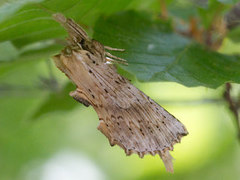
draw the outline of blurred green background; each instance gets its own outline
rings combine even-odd
[[[216,89],[212,89],[204,87],[187,87],[174,82],[139,82],[132,74],[127,76],[132,79],[133,84],[165,108],[180,120],[189,131],[189,135],[183,138],[181,143],[174,146],[174,152],[170,152],[174,158],[174,174],[167,173],[159,157],[146,156],[142,160],[136,155],[127,157],[122,149],[116,146],[110,147],[108,140],[96,128],[98,124],[98,117],[92,107],[86,107],[74,101],[67,93],[75,89],[74,85],[55,67],[50,57],[61,49],[61,46],[49,43],[43,42],[30,44],[31,40],[19,37],[8,39],[3,35],[5,25],[15,21],[10,18],[19,17],[13,13],[27,12],[28,8],[39,7],[28,3],[32,2],[55,11],[60,11],[78,1],[25,1],[1,1],[0,14],[5,15],[0,17],[0,33],[1,37],[0,52],[0,157],[0,180],[77,180],[81,179],[92,180],[158,180],[162,179],[167,180],[207,180],[220,179],[235,180],[240,179],[239,173],[240,169],[240,152],[236,125],[233,117],[222,97],[224,89],[223,85]],[[105,9],[94,11],[95,6],[84,12],[86,17],[80,22],[91,27],[99,14],[109,15],[125,9],[147,11],[157,15],[160,11],[157,6],[160,1],[119,1],[114,2],[105,0],[101,4]],[[230,54],[239,52],[240,44],[226,37],[219,51],[225,53]],[[176,14],[181,10],[172,5],[176,1],[166,1]],[[80,15],[69,10],[65,12],[73,17]],[[64,37],[64,31],[60,29],[58,37]],[[88,31],[91,35],[94,30],[88,27]],[[234,84],[235,89],[239,90],[239,84]],[[190,14],[195,12],[189,7]],[[117,2],[123,6],[116,6]],[[185,11],[182,16],[187,16]],[[120,73],[125,72],[120,68]],[[25,13],[25,17],[31,16]],[[24,49],[20,46],[24,43]],[[231,8],[228,3],[226,7]]]

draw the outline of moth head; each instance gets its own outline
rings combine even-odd
[[[70,39],[72,44],[78,43],[81,42],[82,38],[84,40],[88,40],[90,39],[87,34],[78,24],[74,22],[75,21],[69,18],[66,18],[63,14],[59,13],[56,13],[52,15],[53,19],[58,22],[65,28],[69,35],[69,39]]]
[[[99,42],[93,39],[92,42],[92,46],[98,53],[103,54],[104,54],[105,50],[103,45]]]
[[[72,54],[72,48],[70,46],[66,46],[62,51],[63,54],[67,56],[73,55]]]
[[[93,39],[91,42],[92,49],[91,47],[92,51],[91,52],[95,55],[99,57],[103,60],[105,59],[105,50],[103,45],[99,42]]]

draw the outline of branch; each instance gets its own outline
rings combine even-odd
[[[239,106],[239,102],[240,104],[239,100],[236,100],[231,97],[231,91],[232,87],[230,83],[226,83],[226,88],[223,96],[225,100],[228,104],[229,105],[229,109],[231,110],[234,115],[238,128],[238,137],[240,141],[240,121],[238,111],[240,107]]]

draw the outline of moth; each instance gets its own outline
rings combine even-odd
[[[107,52],[107,50],[118,51],[123,51],[123,49],[118,49],[105,46],[99,42],[90,38],[82,28],[72,20],[59,13],[53,14],[53,18],[65,28],[69,35],[67,39],[68,44],[61,53],[53,57],[55,64],[76,86],[76,90],[69,93],[73,98],[86,106],[92,105],[99,117],[99,123],[98,128],[108,139],[111,146],[118,145],[125,150],[126,156],[136,152],[141,159],[147,154],[155,155],[159,154],[164,163],[167,171],[173,172],[172,158],[169,151],[173,149],[174,144],[180,142],[182,136],[189,134],[183,124],[149,97],[130,83],[127,79],[117,73],[116,68],[110,63],[127,63],[126,61]]]

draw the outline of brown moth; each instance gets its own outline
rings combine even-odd
[[[141,158],[146,154],[154,155],[159,154],[165,165],[167,171],[173,172],[172,158],[168,151],[173,149],[173,145],[180,141],[181,137],[189,134],[183,124],[172,115],[146,95],[130,83],[128,80],[117,73],[115,67],[108,62],[126,63],[123,59],[116,57],[105,51],[106,50],[124,51],[121,49],[117,49],[105,46],[95,40],[90,39],[83,29],[71,19],[67,18],[58,13],[53,15],[54,19],[60,23],[67,31],[69,35],[67,40],[69,45],[59,54],[53,57],[56,65],[70,79],[76,84],[77,89],[69,94],[75,99],[86,106],[92,105],[99,117],[99,123],[98,128],[108,139],[111,146],[116,144],[125,150],[126,155],[130,155],[136,152]]]

